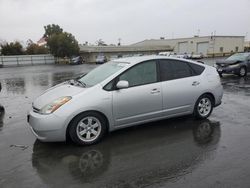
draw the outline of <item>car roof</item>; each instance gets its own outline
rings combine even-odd
[[[193,63],[201,65],[203,65],[199,63],[192,60],[187,60],[187,59],[171,57],[158,55],[147,55],[145,56],[141,56],[131,57],[121,58],[113,60],[112,60],[113,62],[124,63],[131,64],[135,64],[145,61],[159,59],[164,59],[175,60],[179,60]]]

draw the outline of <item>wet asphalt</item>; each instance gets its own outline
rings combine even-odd
[[[122,187],[126,188],[145,187],[250,187],[250,81],[250,75],[244,79],[231,75],[226,76],[221,79],[224,89],[223,104],[213,110],[212,115],[206,120],[196,120],[189,116],[150,123],[113,132],[107,135],[101,142],[96,145],[85,147],[80,147],[70,143],[41,143],[33,136],[26,121],[26,116],[33,100],[46,89],[63,81],[76,77],[93,69],[97,65],[86,65],[72,66],[64,65],[58,66],[45,65],[37,66],[0,68],[0,81],[2,85],[2,90],[0,94],[0,187]],[[214,59],[204,60],[209,64],[214,64]]]

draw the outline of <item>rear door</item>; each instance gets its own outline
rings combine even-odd
[[[162,83],[163,107],[163,112],[164,116],[169,116],[181,114],[187,114],[192,112],[195,103],[200,94],[201,86],[202,81],[199,75],[195,74],[195,71],[191,68],[187,62],[178,60],[160,60],[160,76]],[[197,66],[199,65],[194,65]],[[203,69],[204,71],[204,66]]]

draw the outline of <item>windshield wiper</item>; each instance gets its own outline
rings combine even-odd
[[[82,85],[84,87],[86,87],[86,84],[83,82],[79,80],[75,80],[78,84],[79,82],[81,86]]]
[[[84,87],[86,87],[86,84],[85,83],[81,81],[76,79],[71,79],[73,80],[69,80],[68,83],[71,85],[78,85],[79,86],[80,85]]]

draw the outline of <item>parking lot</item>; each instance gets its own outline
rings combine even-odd
[[[250,183],[250,114],[250,75],[244,78],[232,75],[225,76],[221,79],[224,89],[223,104],[216,108],[208,120],[196,120],[189,116],[150,123],[113,132],[104,138],[100,144],[86,147],[80,147],[70,143],[40,143],[32,134],[26,121],[26,116],[31,106],[32,101],[40,94],[48,88],[61,82],[76,77],[93,69],[96,65],[85,64],[76,66],[62,65],[49,65],[18,67],[0,68],[0,81],[2,85],[2,90],[0,94],[0,187],[136,187],[249,187]],[[214,59],[204,60],[209,65],[214,64]]]

